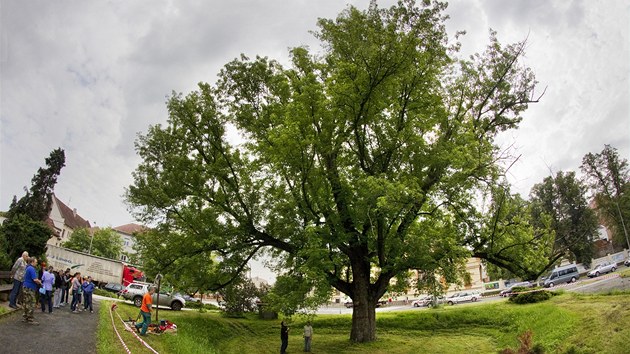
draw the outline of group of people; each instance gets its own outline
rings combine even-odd
[[[313,329],[309,320],[304,327],[303,335],[304,341],[304,352],[311,352],[311,342],[313,334]],[[281,344],[280,353],[285,354],[288,346],[288,336],[290,328],[286,325],[285,321],[281,321],[281,330],[280,334],[281,340]]]
[[[64,271],[56,270],[51,266],[46,267],[44,263],[38,273],[36,268],[38,261],[35,257],[30,257],[26,250],[16,261],[11,270],[11,275],[13,279],[13,286],[9,300],[9,307],[16,309],[19,300],[24,311],[23,322],[36,325],[33,315],[38,299],[42,313],[52,313],[54,308],[59,308],[67,305],[70,300],[70,290],[72,297],[70,308],[73,313],[81,312],[80,304],[83,299],[83,310],[93,313],[92,296],[95,287],[91,277],[82,277],[80,271],[72,274],[69,268]]]

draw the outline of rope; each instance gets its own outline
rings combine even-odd
[[[138,340],[146,347],[155,354],[160,354],[155,350],[148,344],[137,334],[135,330],[131,329],[128,324],[124,321],[120,315],[116,312],[117,315],[120,320],[123,324],[126,330],[132,333],[137,340]]]
[[[131,354],[131,352],[124,342],[115,325],[115,324],[112,311],[116,308],[116,304],[113,304],[110,308],[110,316],[112,323],[113,328],[120,341],[126,352],[126,353]]]

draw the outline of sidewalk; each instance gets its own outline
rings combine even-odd
[[[98,322],[99,300],[95,297],[93,301],[94,313],[85,312],[71,313],[69,304],[58,309],[53,309],[53,313],[42,313],[40,309],[36,308],[34,313],[35,321],[39,322],[39,325],[30,325],[21,321],[23,312],[21,308],[0,318],[0,352],[8,354],[33,353],[55,353],[59,352],[82,353],[96,353],[96,334]]]

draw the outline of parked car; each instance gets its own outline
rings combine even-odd
[[[120,296],[120,293],[124,288],[122,284],[114,283],[107,283],[102,289],[106,291],[114,293],[119,296]]]
[[[446,303],[447,299],[446,297],[442,296],[433,296],[429,302],[428,301],[427,307],[434,307],[438,305]]]
[[[532,283],[528,281],[523,281],[525,282],[519,282],[511,284],[509,287],[501,291],[499,294],[502,297],[509,297],[512,293],[512,289],[518,287],[532,287]]]
[[[187,302],[192,302],[197,303],[201,302],[201,299],[193,297],[187,294],[183,294],[177,293],[175,294],[178,295],[182,297]]]
[[[461,292],[452,295],[446,299],[447,304],[452,305],[464,302],[473,301],[471,302],[476,302],[480,297],[479,293],[473,292]]]
[[[387,304],[387,301],[383,300],[379,301],[378,301],[375,306],[377,308],[388,305]],[[353,306],[353,302],[351,301],[346,301],[344,304],[345,307],[348,308],[352,308]]]
[[[591,278],[594,277],[598,277],[599,275],[608,273],[613,272],[616,270],[616,263],[615,263],[604,262],[599,264],[593,269],[587,273],[587,276]]]
[[[142,298],[152,284],[146,283],[135,282],[130,284],[120,293],[124,298],[133,302],[135,306],[140,307],[142,304]],[[172,294],[165,292],[159,292],[159,304],[158,301],[158,293],[156,292],[152,295],[153,303],[161,306],[165,306],[169,307],[173,310],[178,311],[184,307],[186,302],[184,298],[178,294]]]
[[[428,306],[431,301],[431,296],[427,296],[429,295],[425,296],[413,301],[412,304],[415,307],[421,307]]]
[[[543,286],[546,287],[552,287],[558,284],[565,283],[571,283],[577,281],[579,278],[579,273],[576,264],[571,264],[565,266],[559,267],[552,270],[548,277],[542,278],[544,279]]]

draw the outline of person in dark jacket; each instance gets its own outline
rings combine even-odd
[[[281,336],[280,334],[281,340],[281,345],[280,352],[281,354],[285,354],[288,344],[288,335],[290,328],[286,325],[284,321],[282,321],[281,324]]]
[[[58,269],[53,272],[55,278],[54,283],[53,308],[57,309],[58,308],[59,308],[61,303],[63,278]]]
[[[69,293],[71,286],[71,282],[73,278],[73,277],[70,273],[70,268],[67,268],[65,272],[63,273],[62,278],[63,282],[62,285],[62,289],[61,306],[64,306],[70,303]]]

